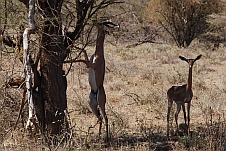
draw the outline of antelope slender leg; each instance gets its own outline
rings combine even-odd
[[[108,120],[105,110],[106,99],[106,95],[105,92],[104,87],[101,87],[98,92],[97,100],[102,114],[105,121],[106,135],[106,136],[107,142],[109,138],[108,133]]]
[[[102,119],[100,115],[99,109],[98,109],[97,94],[95,92],[91,91],[89,97],[89,104],[91,108],[93,113],[95,114],[98,119],[99,124],[100,122],[99,134],[100,136],[101,129]]]
[[[168,106],[167,119],[167,137],[169,137],[169,123],[170,117],[170,113],[172,106],[173,102],[169,97],[168,100]]]
[[[190,126],[190,107],[191,103],[190,101],[187,105],[188,119],[187,129],[187,133],[189,136]]]
[[[182,104],[182,107],[184,115],[185,127],[183,130],[184,131],[185,129],[185,131],[186,136],[188,134],[187,127],[187,122],[186,115],[185,104]]]
[[[99,126],[99,137],[101,134],[102,122],[102,120],[101,115],[99,120],[98,118]],[[97,111],[98,109],[98,113],[100,116],[100,111],[98,107]]]
[[[177,110],[175,114],[175,118],[177,130],[177,135],[179,133],[178,120],[178,115],[180,112],[181,108],[181,104],[177,104]]]
[[[186,121],[186,115],[185,104],[182,104],[182,108],[184,115],[185,126],[186,124],[187,126],[187,121],[186,123],[187,119]]]

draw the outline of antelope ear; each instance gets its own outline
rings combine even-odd
[[[117,24],[115,24],[109,21],[105,21],[107,22],[103,22],[103,26],[104,25],[110,28],[119,27],[117,28],[121,27]]]
[[[188,61],[185,57],[179,56],[179,58],[183,61],[189,62]]]
[[[194,59],[195,61],[200,59],[202,57],[201,53],[200,55],[195,58],[197,59]]]

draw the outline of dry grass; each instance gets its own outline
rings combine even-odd
[[[72,128],[71,137],[67,143],[62,143],[58,146],[51,146],[45,143],[43,136],[38,134],[32,139],[26,136],[26,132],[22,123],[25,123],[27,111],[24,110],[23,117],[16,130],[10,130],[14,125],[18,113],[21,95],[19,90],[1,88],[0,91],[0,119],[1,123],[0,132],[0,149],[6,150],[46,150],[144,150],[225,150],[226,146],[226,123],[225,119],[226,109],[226,76],[226,50],[224,46],[219,47],[217,51],[212,51],[206,48],[204,44],[198,42],[186,49],[180,49],[171,45],[163,44],[145,44],[132,48],[125,48],[125,46],[120,44],[114,46],[107,44],[105,49],[106,67],[106,76],[104,85],[107,97],[106,111],[109,118],[109,122],[111,142],[108,148],[104,148],[103,142],[104,134],[98,141],[98,126],[89,130],[89,126],[95,125],[97,120],[91,112],[87,101],[90,90],[87,79],[87,70],[84,64],[74,64],[70,72],[67,77],[68,83],[67,97],[68,99],[68,109]],[[193,66],[193,86],[194,96],[192,101],[191,114],[191,136],[172,137],[167,142],[166,133],[166,118],[167,106],[166,91],[173,85],[180,85],[186,83],[188,74],[188,67],[186,63],[181,61],[178,57],[180,55],[190,58],[196,57],[199,53],[204,56]],[[1,71],[1,84],[7,79],[6,72],[12,70],[11,64],[3,63],[7,56],[2,56],[0,64]],[[23,68],[15,66],[18,72],[13,71],[19,75]],[[179,116],[179,123],[183,123],[182,112]],[[91,48],[87,51],[90,55],[95,49]],[[173,121],[172,129],[175,129],[175,122]],[[60,141],[64,136],[59,136]],[[66,71],[69,66],[65,66]],[[7,75],[11,75],[10,71]]]

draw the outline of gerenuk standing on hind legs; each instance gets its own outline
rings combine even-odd
[[[89,61],[87,56],[86,51],[83,51],[85,55],[85,60],[81,60],[65,61],[65,63],[78,62],[82,62],[86,64],[89,68],[89,84],[91,88],[91,91],[89,97],[89,104],[91,108],[93,113],[95,114],[98,119],[99,124],[100,122],[99,133],[100,136],[101,132],[102,120],[100,112],[100,110],[105,121],[106,133],[106,141],[109,142],[108,125],[108,119],[105,111],[106,97],[106,96],[103,84],[104,80],[105,72],[105,68],[104,47],[104,41],[106,32],[105,27],[113,28],[114,26],[119,27],[119,26],[114,24],[110,22],[103,22],[99,23],[95,23],[98,33],[97,32],[96,48],[95,52],[91,57]]]

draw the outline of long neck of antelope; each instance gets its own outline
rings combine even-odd
[[[188,77],[187,90],[188,91],[192,89],[192,66],[189,66],[189,73]]]
[[[98,29],[98,31],[96,43],[96,48],[95,55],[100,56],[98,57],[104,56],[104,45],[105,33],[103,29],[101,28],[102,29]]]

